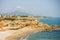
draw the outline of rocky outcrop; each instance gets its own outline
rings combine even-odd
[[[50,25],[44,24],[44,23],[38,21],[36,17],[32,17],[32,16],[26,16],[25,18],[24,16],[9,16],[9,17],[3,17],[0,19],[1,21],[0,21],[0,32],[5,32],[5,31],[12,31],[12,33],[10,35],[6,36],[6,40],[16,40],[20,38],[25,37],[31,34],[31,33],[36,33],[36,32],[47,32],[47,31],[52,31],[53,30],[59,29],[60,30],[60,28],[56,26],[53,25],[52,26],[49,26]],[[13,31],[12,30],[13,30]],[[9,34],[9,33],[8,33]],[[5,34],[4,35],[5,35]],[[2,40],[2,39],[1,40]]]

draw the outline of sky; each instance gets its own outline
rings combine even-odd
[[[0,0],[0,14],[2,11],[2,15],[4,11],[4,13],[13,11],[19,9],[23,10],[31,14],[38,16],[51,16],[60,17],[60,0]]]

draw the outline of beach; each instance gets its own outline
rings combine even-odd
[[[22,40],[28,36],[32,35],[32,34],[38,33],[38,32],[50,32],[57,29],[57,30],[60,30],[60,27],[57,26],[54,26],[54,25],[53,26],[49,26],[48,24],[46,24],[40,21],[38,21],[38,19],[34,17],[29,17],[29,16],[28,17],[7,17],[7,18],[6,17],[2,17],[2,19],[0,19],[0,20],[2,20],[2,21],[0,21],[0,40]],[[58,29],[59,28],[59,29]]]

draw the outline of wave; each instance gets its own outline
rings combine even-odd
[[[27,38],[21,38],[18,40],[27,40]]]
[[[23,37],[18,40],[28,40],[28,37],[30,36],[25,36],[27,37]]]
[[[29,33],[28,35],[19,39],[20,40],[28,40],[28,38],[32,35],[36,33]]]
[[[19,39],[20,40],[28,40],[28,39],[31,34],[28,35]]]

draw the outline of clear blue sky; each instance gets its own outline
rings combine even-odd
[[[55,16],[60,17],[60,0],[0,0],[0,12],[2,9],[3,12],[7,12],[12,11],[18,9],[22,9],[29,13],[40,16]]]

